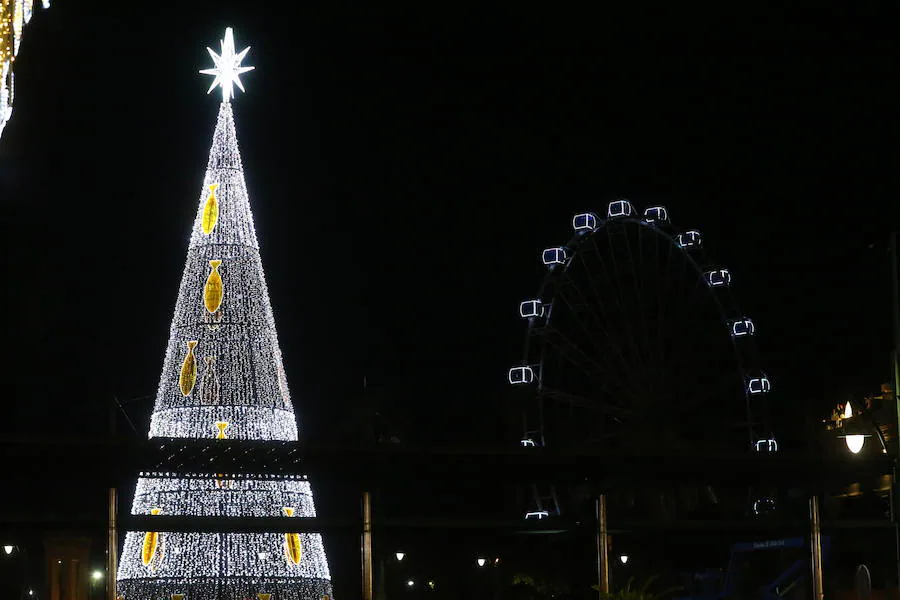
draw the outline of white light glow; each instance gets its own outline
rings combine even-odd
[[[850,452],[854,454],[858,454],[862,449],[864,445],[866,436],[862,435],[849,435],[845,437],[845,442]]]
[[[526,519],[541,519],[549,517],[549,511],[535,511],[533,512],[528,512],[524,515]]]
[[[512,367],[508,373],[508,382],[513,385],[522,384],[528,384],[534,382],[534,373],[531,367],[528,366]]]
[[[632,216],[634,212],[634,206],[627,200],[615,200],[617,201],[610,202],[608,206],[607,215],[609,218],[624,217]]]
[[[653,207],[648,207],[644,212],[644,218],[645,222],[654,224],[665,223],[669,221],[668,213],[666,208],[662,206],[655,206]]]
[[[221,54],[216,54],[209,46],[207,49],[215,64],[215,68],[199,70],[201,74],[213,75],[214,79],[207,93],[209,93],[218,86],[222,87],[223,102],[229,102],[234,95],[233,85],[237,85],[241,91],[245,91],[240,80],[240,75],[256,68],[252,66],[241,66],[241,62],[249,51],[249,46],[239,53],[235,53],[235,50],[232,27],[226,27],[225,36],[220,42],[221,48]]]
[[[6,545],[2,547],[4,551],[7,555],[11,555],[14,550],[14,546],[10,545]]]
[[[99,580],[103,577],[103,572],[98,570],[93,572],[92,571],[91,578],[96,581]]]
[[[402,561],[405,557],[405,553],[401,552],[397,552],[396,554],[395,552],[395,556],[398,561]]]
[[[15,70],[16,58],[20,48],[26,25],[30,22],[33,12],[33,0],[0,0],[0,137],[12,114],[15,95]],[[43,6],[49,9],[49,1],[45,0]]]
[[[190,239],[148,436],[214,439],[222,431],[229,440],[296,441],[299,434],[287,383],[237,143],[231,104],[222,102]],[[250,533],[158,532],[154,537],[155,556],[147,565],[141,560],[146,532],[127,532],[117,574],[117,593],[128,600],[158,600],[182,593],[187,600],[238,600],[269,596],[278,600],[317,600],[332,593],[331,577],[321,534],[300,533],[300,552],[285,554],[286,535],[282,532]],[[309,482],[304,478],[276,478],[263,474],[219,475],[198,473],[181,475],[144,473],[138,479],[131,513],[145,516],[155,509],[166,515],[250,517],[281,516],[285,507],[292,507],[294,517],[315,517],[316,511]],[[204,294],[212,260],[220,260],[222,300],[211,320]],[[196,341],[196,386],[179,386],[187,341]],[[215,185],[218,212],[215,227],[210,227],[207,207],[210,185]]]
[[[574,216],[573,219],[573,228],[575,231],[582,232],[592,231],[598,228],[598,217],[593,213],[582,213]]]
[[[700,246],[702,242],[702,238],[700,232],[696,230],[689,230],[676,236],[676,245],[682,248],[691,248]]]
[[[486,563],[486,559],[484,558],[478,558],[476,561],[478,567],[484,567],[484,566]]]
[[[520,303],[520,307],[519,312],[521,317],[526,318],[531,318],[542,317],[544,314],[544,306],[541,300],[529,300]]]
[[[620,562],[624,565],[627,564],[628,560],[629,560],[629,556],[625,554],[621,554],[619,558]]]
[[[415,584],[414,580],[411,579],[407,581],[407,586],[409,587],[413,587]]]
[[[731,281],[731,273],[726,269],[717,269],[703,273],[708,284],[712,287],[726,287],[730,285]]]
[[[561,247],[554,247],[543,250],[542,255],[542,262],[549,267],[559,264],[565,264],[567,257],[567,252],[565,248]]]

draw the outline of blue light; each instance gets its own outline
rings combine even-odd
[[[532,383],[534,380],[534,373],[531,367],[527,366],[520,366],[509,369],[508,378],[509,383],[513,385],[528,384]]]
[[[554,247],[543,250],[542,259],[544,265],[551,266],[558,264],[565,264],[567,257],[567,252],[565,248],[561,247]]]
[[[726,287],[730,285],[731,281],[731,273],[726,269],[716,269],[704,273],[704,276],[708,284],[712,287]]]
[[[607,216],[610,218],[625,217],[631,217],[634,213],[634,209],[630,201],[622,199],[623,200],[617,200],[609,203],[607,211]]]
[[[573,229],[578,232],[592,231],[597,229],[598,219],[595,213],[582,213],[580,214],[576,214],[573,218]]]
[[[536,299],[525,301],[520,303],[520,316],[523,318],[533,318],[542,317],[544,314],[544,306],[541,300]]]
[[[644,218],[645,222],[653,224],[664,224],[669,222],[667,210],[664,206],[655,206],[645,209],[644,214]]]
[[[700,247],[702,240],[700,232],[696,230],[689,230],[676,236],[676,244],[681,248],[685,248]]]

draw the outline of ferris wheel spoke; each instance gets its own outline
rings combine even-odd
[[[627,305],[622,294],[623,286],[617,283],[618,270],[614,264],[612,273],[611,273],[596,242],[596,236],[592,235],[591,240],[598,263],[605,278],[607,287],[616,291],[613,295],[617,311],[622,318],[618,319],[618,325],[623,326],[628,330],[624,336],[638,363],[637,368],[645,367],[646,360],[637,344],[632,328],[631,321],[628,317]],[[612,231],[607,234],[612,260],[615,261],[614,255],[615,251],[611,239]],[[603,298],[594,280],[591,276],[591,282],[598,298]]]
[[[627,261],[629,265],[633,284],[634,297],[625,299],[623,290],[627,289],[623,281],[615,286],[619,291],[619,298],[623,313],[628,309],[632,312],[636,309],[640,326],[640,335],[631,328],[632,319],[626,319],[635,347],[639,344],[638,338],[643,337],[643,351],[639,351],[641,363],[644,369],[652,369],[652,357],[646,334],[647,330],[645,312],[645,303],[643,297],[643,277],[639,283],[635,267],[634,254],[629,237],[629,233],[624,224],[618,231],[612,230],[607,238],[613,270],[617,274],[621,273],[621,268],[616,257],[616,251],[613,246],[612,235],[616,232],[625,242],[626,254],[631,260]],[[638,246],[640,250],[640,233],[644,226],[635,225],[638,235]],[[623,279],[628,276],[622,274]]]
[[[604,368],[600,363],[586,354],[578,345],[574,343],[561,331],[549,325],[535,331],[536,335],[543,336],[547,342],[559,351],[560,356],[566,358],[570,364],[581,370],[602,387],[611,382],[615,382],[623,389],[629,389],[618,377],[613,369]]]
[[[620,336],[613,332],[612,327],[608,327],[600,323],[620,324],[628,319],[623,318],[615,319],[610,318],[606,305],[602,300],[603,296],[592,273],[592,269],[585,259],[583,251],[576,254],[580,257],[582,267],[590,284],[595,299],[595,303],[599,306],[604,318],[602,320],[591,308],[591,313],[597,321],[599,327],[610,340],[615,340],[624,367],[629,369],[640,379],[640,365],[634,362],[640,360],[640,353],[631,338],[624,336],[630,342],[629,347],[631,358],[629,360],[629,353],[617,342]],[[606,272],[605,267],[600,259],[599,250],[591,235],[591,237],[595,255],[602,269]],[[572,285],[578,292],[583,295],[578,285]],[[615,289],[614,285],[608,286]],[[588,308],[592,306],[588,303]]]
[[[589,409],[598,414],[606,414],[627,419],[631,419],[635,417],[635,413],[620,406],[600,403],[590,400],[582,396],[547,387],[542,387],[540,394],[549,399],[568,404],[574,407]]]
[[[608,331],[600,318],[593,309],[591,304],[577,285],[568,278],[565,278],[566,284],[565,288],[561,286],[557,289],[556,296],[563,300],[572,317],[578,324],[586,335],[586,342],[602,353],[607,348],[613,349],[623,368],[633,370],[634,366],[629,360],[622,348],[616,341],[617,336]],[[579,297],[581,303],[572,302],[564,289],[572,289]],[[582,319],[582,315],[590,316],[596,331],[592,331],[588,324]],[[601,345],[604,342],[606,346]]]

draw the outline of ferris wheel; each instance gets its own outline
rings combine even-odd
[[[651,206],[639,214],[629,200],[610,201],[604,214],[584,213],[573,216],[574,235],[566,245],[547,248],[540,255],[547,272],[535,296],[519,303],[519,314],[527,323],[523,360],[508,370],[508,383],[524,391],[521,446],[645,454],[654,453],[694,455],[748,451],[775,452],[778,445],[768,424],[767,402],[772,385],[759,363],[755,342],[756,323],[740,310],[733,292],[731,271],[708,255],[700,231],[674,229],[665,206]],[[565,505],[552,485],[532,486],[526,518],[543,518],[561,513]],[[774,501],[766,497],[749,502],[757,514],[774,506]]]

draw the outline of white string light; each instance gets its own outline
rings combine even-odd
[[[284,370],[240,158],[230,102],[221,105],[175,310],[148,437],[289,441],[298,440],[298,430]],[[183,593],[186,600],[238,600],[270,593],[273,600],[317,600],[331,593],[331,578],[321,534],[299,534],[300,553],[285,533],[212,533],[162,532],[150,537],[144,532],[127,532],[119,566],[117,593],[127,600],[156,600]],[[154,477],[148,473],[139,477],[131,514],[247,517],[316,516],[310,484],[303,477],[274,479],[264,476],[195,475]],[[222,280],[210,286],[211,261],[222,261],[216,268]],[[194,358],[185,361],[190,341]],[[217,206],[213,208],[209,197],[214,192]],[[193,376],[194,385],[183,385]]]

